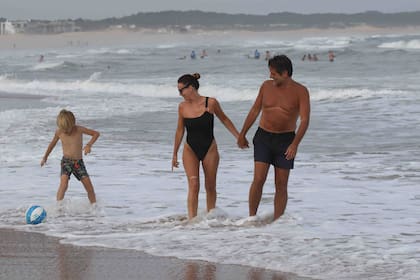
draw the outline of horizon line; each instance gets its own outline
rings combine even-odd
[[[405,14],[410,13],[419,13],[420,10],[410,11],[388,12],[384,12],[376,10],[366,10],[362,12],[353,12],[349,13],[341,12],[324,12],[304,13],[298,12],[284,11],[272,12],[264,14],[238,13],[221,12],[213,11],[206,11],[197,9],[185,10],[174,10],[170,9],[168,10],[154,11],[138,12],[127,15],[102,17],[94,19],[92,18],[73,17],[53,18],[28,18],[24,19],[20,18],[8,18],[0,14],[0,19],[11,20],[40,20],[49,21],[70,20],[74,21],[79,20],[84,20],[99,21],[112,18],[116,18],[118,19],[126,17],[134,16],[140,14],[155,14],[171,12],[182,13],[198,12],[201,13],[209,13],[230,15],[255,16],[262,16],[260,17],[268,16],[274,14],[290,14],[306,16],[317,15],[352,15],[373,13],[385,15]]]

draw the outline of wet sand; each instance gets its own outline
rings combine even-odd
[[[80,247],[61,243],[59,238],[48,237],[39,233],[23,232],[6,229],[0,229],[0,279],[15,280],[23,280],[27,279],[36,280],[56,280],[73,279],[78,280],[103,279],[110,279],[123,280],[127,279],[192,280],[246,279],[251,280],[299,280],[310,279],[291,274],[237,265],[226,265],[211,263],[203,261],[190,261],[167,257],[159,257],[132,250],[123,250],[94,247]]]

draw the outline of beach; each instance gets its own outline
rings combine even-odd
[[[418,61],[420,46],[420,29],[402,28],[381,29],[363,26],[349,29],[322,29],[258,32],[240,30],[173,32],[166,30],[115,30],[47,35],[0,36],[0,193],[1,279],[22,279],[21,275],[39,275],[39,279],[72,279],[70,275],[88,279],[141,279],[141,273],[152,279],[185,279],[190,274],[206,279],[206,270],[215,279],[298,279],[305,276],[320,279],[417,280],[420,273],[419,217],[420,197],[420,154],[418,125],[420,76]],[[186,73],[201,73],[199,94],[217,98],[226,115],[240,129],[258,93],[259,87],[270,75],[266,60],[251,57],[255,50],[286,55],[293,61],[293,79],[309,88],[311,103],[311,121],[307,132],[300,145],[288,186],[288,202],[285,214],[273,223],[274,171],[270,169],[257,215],[249,218],[248,195],[253,176],[253,149],[239,149],[234,138],[216,117],[214,131],[220,156],[217,180],[217,207],[207,213],[204,177],[201,172],[198,217],[187,223],[187,180],[183,167],[171,170],[171,164],[179,104],[182,100],[177,89],[177,78]],[[64,200],[56,203],[62,154],[61,143],[52,151],[45,166],[40,167],[40,162],[55,133],[57,115],[61,109],[72,110],[79,124],[99,131],[101,135],[84,160],[95,189],[97,206],[91,206],[81,183],[72,176]],[[31,205],[42,205],[47,213],[47,221],[35,226],[25,224],[25,212]],[[257,120],[246,135],[250,144],[258,125]],[[205,49],[208,57],[190,59],[192,49],[198,54]],[[307,54],[317,54],[318,61],[301,60]],[[330,49],[336,54],[333,63],[327,59]],[[48,268],[35,270],[36,265]]]
[[[311,278],[300,277],[290,274],[239,265],[225,265],[201,261],[185,260],[174,258],[157,257],[134,250],[121,250],[96,247],[81,247],[61,243],[59,238],[48,237],[42,234],[31,232],[24,232],[4,229],[0,229],[0,279],[15,280],[72,280],[78,280],[117,279],[121,280],[136,279],[201,280],[236,279],[261,280],[303,280]]]
[[[165,43],[169,44],[185,40],[189,41],[194,40],[203,40],[211,42],[217,42],[228,37],[234,37],[243,40],[250,38],[260,38],[262,41],[272,37],[283,38],[293,38],[317,36],[326,36],[371,35],[408,34],[418,34],[419,27],[415,26],[401,27],[391,27],[387,28],[364,25],[345,28],[313,28],[289,30],[254,31],[244,30],[227,29],[222,31],[218,30],[192,30],[188,32],[180,32],[164,29],[112,29],[103,30],[53,34],[16,34],[0,36],[0,49],[5,50],[45,49],[56,48],[83,47],[114,46],[121,45],[144,44],[149,45]]]

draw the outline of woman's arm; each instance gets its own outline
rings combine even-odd
[[[223,111],[219,103],[215,98],[211,98],[213,105],[215,115],[217,116],[224,125],[232,134],[235,138],[236,139],[238,139],[239,133],[238,131],[232,122]]]
[[[184,132],[184,119],[182,115],[182,108],[181,103],[178,108],[178,118],[177,125],[174,142],[173,156],[172,163],[172,172],[174,167],[178,169],[179,163],[177,157],[178,151],[183,138]]]

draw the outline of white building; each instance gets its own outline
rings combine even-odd
[[[26,29],[28,24],[28,21],[6,21],[0,23],[0,35],[4,35],[11,34],[21,33],[25,32]]]
[[[14,34],[18,33],[37,34],[49,34],[69,32],[73,32],[80,31],[80,28],[75,25],[75,22],[63,20],[59,21],[47,21],[31,20],[29,21],[6,21],[0,23],[0,35]]]
[[[73,21],[62,20],[52,21],[37,21],[33,20],[28,23],[28,24],[25,29],[25,33],[38,34],[52,34],[69,32],[73,32],[80,31],[80,28],[77,27]]]

